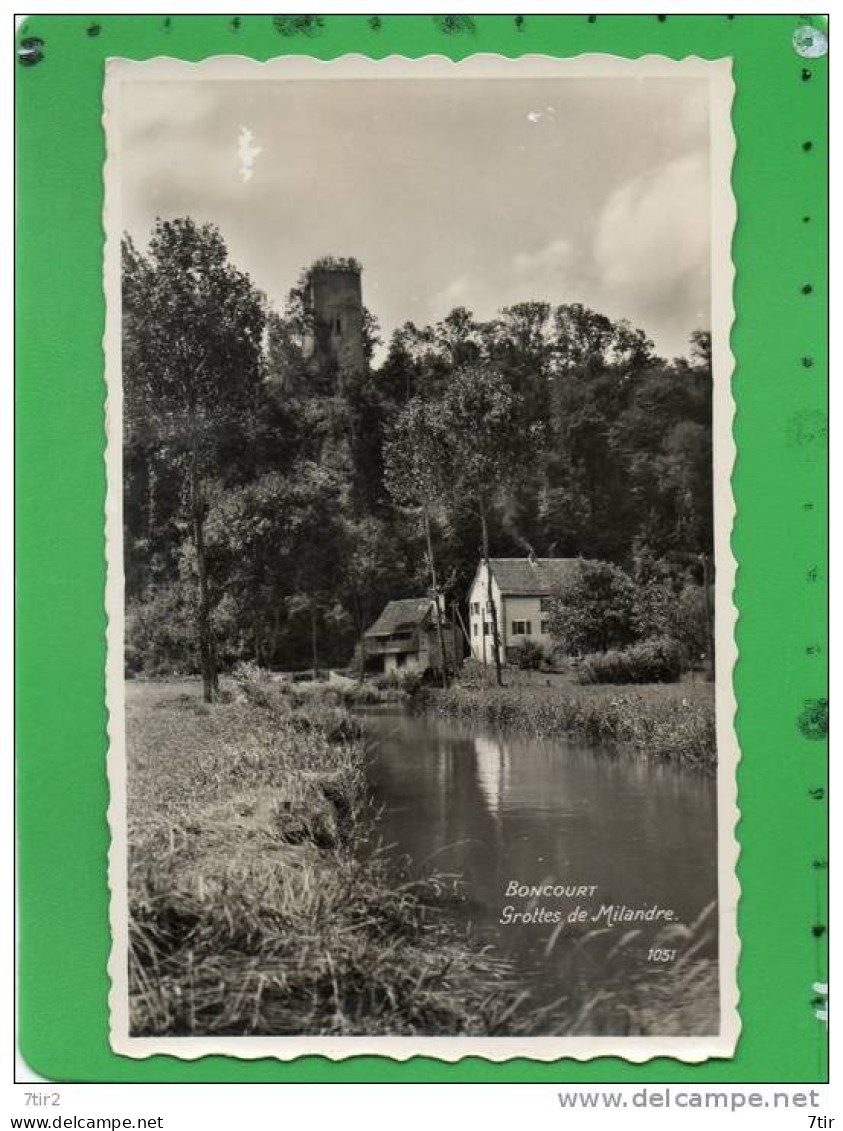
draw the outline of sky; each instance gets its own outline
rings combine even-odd
[[[139,246],[145,246],[156,217],[190,216],[219,226],[234,260],[279,308],[304,267],[322,255],[353,256],[363,264],[364,302],[379,320],[384,338],[406,321],[430,325],[461,304],[482,320],[517,301],[579,302],[644,329],[664,357],[684,355],[691,331],[710,327],[710,215],[708,89],[704,80],[624,78],[440,79],[126,82],[120,98],[122,222]]]

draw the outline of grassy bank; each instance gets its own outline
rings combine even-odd
[[[579,685],[568,679],[513,672],[507,674],[507,686],[500,688],[467,678],[445,691],[430,691],[425,698],[426,705],[440,714],[471,719],[489,725],[516,728],[543,739],[572,735],[594,744],[628,749],[652,759],[708,768],[716,766],[716,746],[713,684],[701,682],[621,687],[602,685]]]
[[[195,682],[128,684],[130,972],[131,1027],[134,1035],[271,1034],[493,1033],[512,1024],[513,999],[504,991],[508,967],[468,947],[449,929],[437,903],[442,891],[434,882],[417,884],[388,873],[384,860],[362,851],[367,828],[361,745],[355,723],[339,706],[277,691],[268,683],[230,693],[231,701],[205,706]]]

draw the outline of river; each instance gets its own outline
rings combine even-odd
[[[540,1004],[574,981],[587,994],[609,984],[622,986],[658,961],[652,950],[675,950],[677,959],[690,942],[683,932],[717,897],[715,780],[692,770],[592,748],[566,739],[546,742],[395,708],[361,711],[366,735],[370,787],[380,811],[378,832],[385,849],[417,875],[437,871],[459,875],[461,898],[448,910],[458,924],[508,958]],[[695,951],[699,957],[717,958],[713,915],[707,940]],[[546,888],[538,895],[528,892],[534,884]]]

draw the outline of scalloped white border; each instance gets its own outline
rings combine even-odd
[[[738,656],[734,633],[738,614],[733,602],[736,565],[730,545],[736,510],[730,483],[736,452],[732,429],[735,407],[731,391],[734,266],[730,250],[738,210],[730,181],[736,144],[730,116],[734,94],[731,58],[708,61],[693,56],[677,61],[653,54],[634,59],[592,54],[563,59],[538,54],[514,58],[480,53],[457,62],[438,55],[415,59],[393,55],[377,61],[357,53],[326,61],[296,54],[261,62],[242,56],[219,56],[195,63],[167,57],[139,61],[107,59],[103,119],[107,145],[104,184],[106,330],[103,343],[106,361],[107,493],[105,511],[107,570],[105,601],[108,620],[106,676],[109,746],[107,766],[110,791],[108,818],[112,838],[109,859],[111,953],[109,957],[111,1042],[114,1052],[137,1059],[161,1053],[190,1060],[211,1054],[250,1059],[272,1057],[286,1061],[310,1054],[337,1060],[377,1054],[400,1061],[423,1055],[452,1063],[470,1055],[497,1062],[519,1056],[540,1061],[615,1056],[637,1063],[665,1055],[688,1063],[733,1056],[740,1029],[737,977],[740,942],[737,927],[738,884],[736,866],[740,850],[735,831],[739,817],[736,772],[740,752],[734,727],[736,704],[731,676]],[[522,1038],[428,1037],[264,1037],[138,1038],[129,1036],[126,787],[123,654],[124,604],[122,505],[122,398],[120,322],[120,181],[121,139],[115,126],[122,82],[205,80],[392,79],[505,79],[516,78],[707,78],[710,92],[711,221],[715,560],[716,700],[718,827],[719,952],[721,1029],[712,1037],[530,1037]]]

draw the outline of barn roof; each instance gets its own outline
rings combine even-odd
[[[430,598],[411,598],[389,601],[377,619],[366,632],[365,636],[380,636],[403,630],[416,628],[423,622],[430,612],[432,607],[432,602]]]
[[[563,582],[572,576],[581,562],[581,558],[489,558],[492,573],[503,595],[549,595]]]

